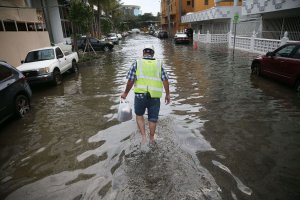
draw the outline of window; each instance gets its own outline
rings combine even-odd
[[[36,23],[35,26],[37,31],[43,31],[43,24],[41,23]]]
[[[204,0],[204,5],[208,5],[208,0]]]
[[[191,4],[191,2],[189,1],[187,1],[187,6],[190,6]]]
[[[293,54],[292,58],[299,59],[300,59],[300,47],[298,47],[298,48],[294,54]]]
[[[13,21],[5,21],[3,22],[4,24],[5,30],[8,31],[17,31],[15,22]]]
[[[194,0],[192,0],[192,6],[194,9]]]
[[[58,57],[62,58],[63,56],[63,55],[62,51],[58,48],[55,49],[57,58],[60,58]]]
[[[11,76],[12,75],[12,71],[8,68],[0,64],[0,81],[2,81]]]
[[[276,56],[283,57],[289,57],[291,53],[294,49],[296,46],[297,45],[290,45],[286,46],[280,49],[276,52],[275,51]]]
[[[27,31],[26,23],[24,22],[17,22],[18,31]]]
[[[33,23],[27,23],[28,31],[35,31],[35,24]]]
[[[0,31],[4,31],[3,24],[1,20],[0,23]]]
[[[54,59],[54,54],[53,49],[44,49],[46,50],[41,50],[33,51],[28,53],[26,59],[25,58],[25,63],[33,62],[38,61],[45,60]]]
[[[94,38],[90,38],[90,43],[97,43],[98,41],[98,40]]]

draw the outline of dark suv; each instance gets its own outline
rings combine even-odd
[[[30,109],[30,101],[32,94],[32,92],[24,76],[20,71],[3,61],[0,61],[0,118],[0,124],[10,117],[15,116],[20,118],[24,116]]]
[[[78,39],[77,40],[78,51],[93,51],[91,47],[89,46],[92,46],[95,51],[112,51],[114,47],[114,46],[111,42],[103,41],[100,40],[96,38],[90,37],[82,37]]]
[[[166,31],[160,31],[159,30],[158,35],[157,37],[161,39],[168,38],[168,32]]]

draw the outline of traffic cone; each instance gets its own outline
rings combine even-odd
[[[197,49],[198,48],[198,44],[196,40],[195,42],[194,40],[193,49]]]

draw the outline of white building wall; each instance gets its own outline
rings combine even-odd
[[[242,15],[246,15],[264,13],[277,11],[291,9],[295,8],[300,7],[300,0],[255,0],[243,0],[242,13]]]

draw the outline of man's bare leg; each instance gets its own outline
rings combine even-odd
[[[154,143],[154,138],[156,127],[156,122],[153,122],[149,121],[150,136],[150,143]]]
[[[142,144],[145,144],[146,142],[146,138],[145,127],[145,123],[144,118],[145,117],[136,115],[136,118],[137,124],[139,128],[142,138]]]

